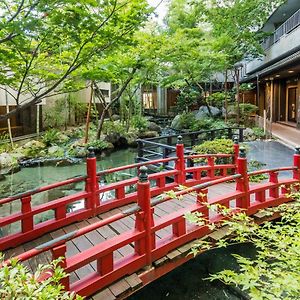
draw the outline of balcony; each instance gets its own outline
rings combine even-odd
[[[273,34],[268,37],[263,41],[262,46],[265,51],[265,56],[254,60],[248,63],[247,62],[246,73],[250,74],[263,67],[267,64],[277,59],[289,54],[288,52],[293,50],[300,46],[300,9],[294,14],[279,27],[275,30]]]

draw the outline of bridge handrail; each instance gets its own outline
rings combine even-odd
[[[24,197],[30,196],[56,188],[70,184],[79,182],[83,181],[88,178],[87,177],[86,175],[78,175],[80,176],[75,176],[73,177],[60,182],[58,182],[44,186],[36,188],[36,189],[29,190],[25,192],[16,194],[2,199],[0,199],[0,205],[8,203],[12,201],[14,201]]]
[[[220,153],[216,154],[194,154],[183,157],[186,159],[191,159],[206,158],[210,157],[221,158],[225,158],[234,157],[234,154],[223,154]]]
[[[201,130],[192,132],[180,132],[181,137],[182,136],[187,136],[195,134],[195,135],[198,134],[206,133],[214,131],[214,132],[217,131],[232,130],[245,130],[245,128],[241,127],[224,127],[226,128],[221,128],[205,130]],[[149,138],[142,140],[150,141],[158,139],[158,140],[161,139],[169,137],[177,137],[179,134],[177,133],[175,134],[166,136],[162,136]]]
[[[249,175],[247,176],[261,175],[259,174],[271,173],[287,171],[291,171],[296,170],[299,168],[294,166],[290,166],[288,167],[283,167],[279,168],[267,169],[259,170],[246,173]]]
[[[86,234],[109,224],[117,221],[123,218],[131,215],[141,211],[140,205],[136,204],[134,206],[128,209],[122,211],[106,218],[106,219],[98,221],[94,223],[60,236],[52,240],[39,245],[34,248],[16,256],[15,256],[19,261],[23,261],[27,260],[44,252],[48,251],[65,243],[71,240]],[[220,179],[216,179],[205,183],[199,184],[194,186],[174,193],[174,196],[179,197],[203,189],[219,184],[231,181],[243,176],[240,174],[236,174],[234,175],[225,177]],[[161,197],[159,196],[151,200],[151,205],[152,207],[167,201],[175,199],[169,196],[165,196]],[[6,264],[10,264],[10,258],[3,263]]]
[[[143,166],[159,164],[159,163],[163,163],[172,161],[176,161],[178,159],[175,155],[175,157],[165,158],[153,160],[149,162],[145,162],[132,164],[119,167],[113,168],[108,169],[97,172],[97,176],[121,171],[129,169],[138,168]]]
[[[161,147],[172,150],[176,150],[176,146],[173,146],[169,145],[156,142],[151,141],[153,140],[145,139],[138,139],[137,142],[141,142],[145,144],[156,145],[154,146]],[[163,136],[162,137],[150,138],[153,139],[159,139],[168,138]],[[168,137],[170,137],[169,135]]]

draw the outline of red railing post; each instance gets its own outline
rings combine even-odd
[[[278,198],[279,196],[279,187],[277,184],[278,184],[278,172],[271,172],[269,175],[269,181],[272,185],[272,183],[276,185],[275,187],[270,188],[269,192],[269,196],[274,198]]]
[[[242,175],[242,177],[237,179],[236,182],[236,190],[244,193],[244,195],[243,196],[238,198],[236,202],[237,207],[247,210],[249,208],[250,204],[249,183],[249,181],[247,171],[247,161],[245,148],[240,148],[239,156],[237,160],[237,173]]]
[[[31,204],[31,196],[29,196],[21,198],[21,210],[22,214],[30,213],[32,211]],[[31,214],[31,216],[24,218],[21,223],[22,225],[22,233],[24,233],[33,230],[34,224],[33,220],[33,216]]]
[[[209,168],[208,169],[207,174],[210,179],[214,179],[215,177],[215,158],[212,156],[208,156],[207,159],[207,163]]]
[[[237,169],[237,162],[239,155],[239,141],[237,137],[234,140],[233,150],[234,152],[233,163],[235,166],[235,173]]]
[[[293,178],[300,181],[300,147],[296,147],[295,149],[294,160],[294,165],[297,169],[296,168],[293,172]]]
[[[98,184],[99,179],[97,175],[96,157],[93,148],[89,148],[89,153],[86,162],[87,177],[86,182],[85,190],[90,193],[91,193],[90,197],[87,199],[86,206],[87,209],[91,209],[94,215],[96,213],[96,209],[100,204],[99,200],[100,198],[98,193],[99,189],[99,182]]]
[[[145,231],[145,238],[135,242],[135,251],[140,255],[146,254],[146,263],[149,267],[152,263],[152,251],[155,247],[155,236],[152,232],[152,228],[154,225],[153,213],[154,209],[151,206],[150,183],[148,179],[147,168],[144,166],[140,168],[139,180],[137,184],[137,202],[141,210],[136,215],[136,219],[135,228],[139,231]]]
[[[66,244],[64,244],[51,249],[52,255],[52,259],[54,260],[59,258],[63,258],[63,259],[59,264],[60,267],[64,269],[66,269],[67,266],[66,261]],[[64,287],[66,291],[70,290],[70,285],[69,276],[63,278],[60,282]]]
[[[184,149],[184,145],[182,141],[182,136],[178,136],[176,147],[176,151],[177,159],[175,163],[175,168],[178,172],[178,173],[175,178],[176,178],[176,183],[181,184],[181,185],[185,183],[186,179],[185,168]]]

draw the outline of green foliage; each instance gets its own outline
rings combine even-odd
[[[193,151],[196,153],[201,154],[216,154],[220,153],[225,154],[233,154],[233,141],[230,139],[225,139],[221,138],[223,139],[216,139],[211,141],[207,141],[199,145],[193,147]]]
[[[193,105],[197,104],[197,102],[201,95],[198,89],[189,87],[185,87],[181,89],[180,92],[179,96],[177,97],[176,104],[177,111],[180,113],[186,111],[184,112],[188,112],[191,108]]]
[[[40,300],[44,299],[63,300],[61,299],[70,300],[74,299],[79,300],[84,299],[74,293],[65,292],[59,281],[67,276],[63,269],[59,265],[62,259],[55,260],[48,265],[39,265],[36,272],[33,274],[21,263],[20,263],[15,259],[11,259],[11,265],[3,265],[0,269],[0,298],[4,300],[12,300],[23,299]],[[38,281],[41,275],[46,273],[49,274],[48,278],[42,281]],[[0,264],[3,264],[4,260],[4,256],[0,252]]]
[[[122,135],[125,135],[126,133],[126,127],[119,121],[105,121],[103,125],[103,133],[108,135],[111,134],[118,133]]]
[[[179,124],[179,128],[186,129],[192,129],[194,124],[195,124],[196,120],[195,115],[192,113],[184,113],[180,115]]]
[[[90,141],[86,146],[87,148],[92,147],[98,150],[99,151],[106,149],[110,147],[110,144],[107,142],[103,140],[92,140],[94,141]]]
[[[49,129],[44,133],[42,137],[42,141],[46,146],[50,146],[58,143],[59,141],[60,135],[60,131],[59,131],[56,129]]]
[[[134,115],[131,119],[131,126],[134,128],[138,129],[140,131],[145,131],[147,128],[148,124],[148,120],[144,117],[140,115]]]
[[[9,141],[9,134],[5,132],[1,133],[0,134],[0,154],[2,153],[11,151],[12,149],[11,143]]]
[[[253,127],[252,129],[256,137],[256,138],[260,139],[264,139],[265,138],[265,134],[263,129],[259,127]]]
[[[218,92],[211,94],[208,98],[208,103],[209,101],[210,105],[215,106],[220,108],[224,106],[224,103],[227,97],[227,100],[229,103],[232,98],[231,93],[227,92],[227,94],[226,94],[223,92]]]
[[[300,201],[299,184],[292,186],[287,196],[293,200],[294,202],[263,210],[262,212],[267,217],[276,213],[280,215],[281,219],[276,222],[266,222],[261,225],[257,225],[252,218],[243,213],[235,213],[228,211],[228,208],[221,212],[227,219],[220,224],[210,224],[211,227],[219,228],[221,226],[226,226],[227,236],[219,241],[216,245],[208,241],[198,242],[191,252],[195,254],[204,249],[210,249],[216,247],[225,247],[231,244],[238,243],[251,242],[256,248],[256,257],[252,259],[237,255],[234,255],[239,265],[239,270],[225,270],[218,273],[210,275],[209,280],[220,280],[226,284],[240,286],[253,300],[272,299],[279,299],[286,300],[299,299],[300,295],[300,258],[299,254],[300,250]],[[203,217],[194,215],[188,218],[195,223],[206,221]],[[230,236],[230,240],[226,239]]]

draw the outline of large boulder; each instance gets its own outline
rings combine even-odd
[[[119,148],[123,148],[128,146],[128,142],[125,136],[124,136],[119,133],[115,132],[115,133],[108,134],[105,138],[105,141],[114,145],[114,147]]]
[[[0,154],[0,168],[9,168],[15,165],[16,163],[16,161],[13,157],[13,156],[8,153],[4,153]]]
[[[155,131],[159,133],[161,133],[162,129],[160,126],[153,122],[148,122],[147,129],[149,131]]]
[[[221,116],[222,112],[219,108],[213,106],[209,106],[211,114],[210,116],[210,114],[207,106],[201,106],[195,116],[196,119],[199,120],[208,117],[212,116],[213,117]]]
[[[181,115],[176,115],[174,119],[172,120],[171,124],[171,128],[173,129],[180,130],[181,128],[180,119]]]

